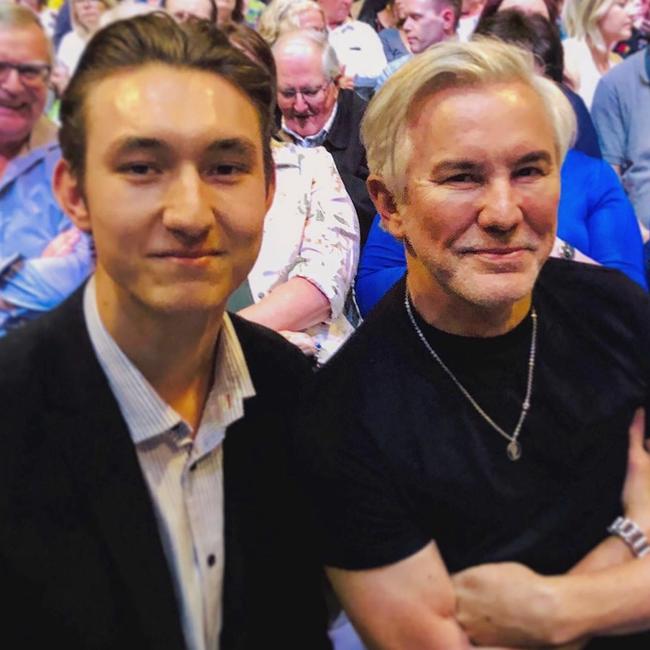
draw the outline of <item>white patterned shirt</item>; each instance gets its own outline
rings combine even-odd
[[[221,603],[224,568],[223,440],[228,426],[244,415],[243,400],[255,393],[242,350],[229,317],[225,314],[215,356],[214,382],[207,399],[197,434],[192,441],[192,430],[176,411],[161,398],[146,379],[121,350],[101,322],[97,307],[94,279],[90,279],[84,294],[84,314],[91,341],[129,430],[153,505],[163,548],[169,567],[181,616],[181,625],[188,650],[218,650],[221,625]]]

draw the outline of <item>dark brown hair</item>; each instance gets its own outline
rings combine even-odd
[[[564,70],[563,50],[558,28],[542,15],[535,14],[527,15],[513,9],[497,12],[491,16],[479,22],[475,34],[494,37],[506,42],[515,44],[533,53],[537,61],[543,69],[546,76],[558,83],[563,82]]]
[[[208,21],[192,20],[178,25],[168,14],[156,12],[116,22],[97,32],[88,44],[76,70],[61,99],[59,137],[64,157],[74,173],[82,182],[85,168],[86,140],[86,122],[85,109],[86,99],[93,85],[117,72],[157,63],[184,69],[199,70],[215,74],[230,82],[242,91],[255,107],[259,119],[263,150],[265,175],[268,183],[273,176],[273,163],[270,146],[273,123],[272,118],[275,102],[271,76],[263,67],[253,63],[241,52],[230,44],[226,36]]]

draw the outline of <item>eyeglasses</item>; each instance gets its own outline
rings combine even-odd
[[[51,71],[51,65],[43,63],[35,63],[17,64],[0,61],[0,82],[4,82],[8,77],[12,69],[16,71],[22,83],[27,86],[35,86],[48,81]]]
[[[285,99],[290,100],[295,99],[299,93],[305,101],[312,100],[314,99],[327,88],[331,81],[328,81],[319,86],[309,87],[303,87],[298,89],[294,88],[279,89],[279,94]]]

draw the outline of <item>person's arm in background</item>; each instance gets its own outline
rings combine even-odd
[[[5,273],[0,281],[0,328],[4,329],[21,320],[52,309],[68,297],[94,270],[94,261],[91,240],[89,236],[73,227],[59,234],[47,247],[41,257],[20,261],[16,266],[16,272]]]
[[[366,242],[361,253],[358,272],[355,282],[355,292],[358,305],[362,316],[365,317],[390,288],[403,276],[406,270],[406,261],[403,244],[381,228],[379,214],[374,219]]]
[[[633,207],[615,173],[605,161],[596,159],[572,149],[568,153],[562,168],[562,190],[558,215],[558,235],[573,243],[599,264],[620,270],[647,291],[643,257],[643,244],[639,227]]]
[[[242,317],[279,331],[283,330],[300,331],[318,323],[337,318],[342,312],[348,292],[356,271],[359,253],[359,229],[355,210],[339,176],[331,156],[323,149],[309,151],[313,168],[311,191],[304,229],[297,262],[292,269],[286,282],[280,284],[258,302],[240,311]]]

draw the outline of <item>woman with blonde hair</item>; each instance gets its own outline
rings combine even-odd
[[[70,0],[70,15],[73,29],[63,37],[56,54],[57,64],[57,74],[66,77],[64,86],[67,84],[67,80],[74,72],[87,43],[95,32],[100,28],[100,20],[103,13],[117,4],[116,0]],[[60,92],[64,88],[59,88]]]
[[[563,25],[569,37],[563,43],[567,79],[590,108],[595,90],[600,78],[621,60],[612,50],[617,43],[630,37],[632,28],[634,3],[629,0],[571,0],[565,3],[563,14]]]
[[[327,30],[325,16],[319,4],[313,0],[272,0],[262,14],[258,26],[258,32],[271,47],[280,35],[287,31],[306,29],[310,29],[323,32]]]

